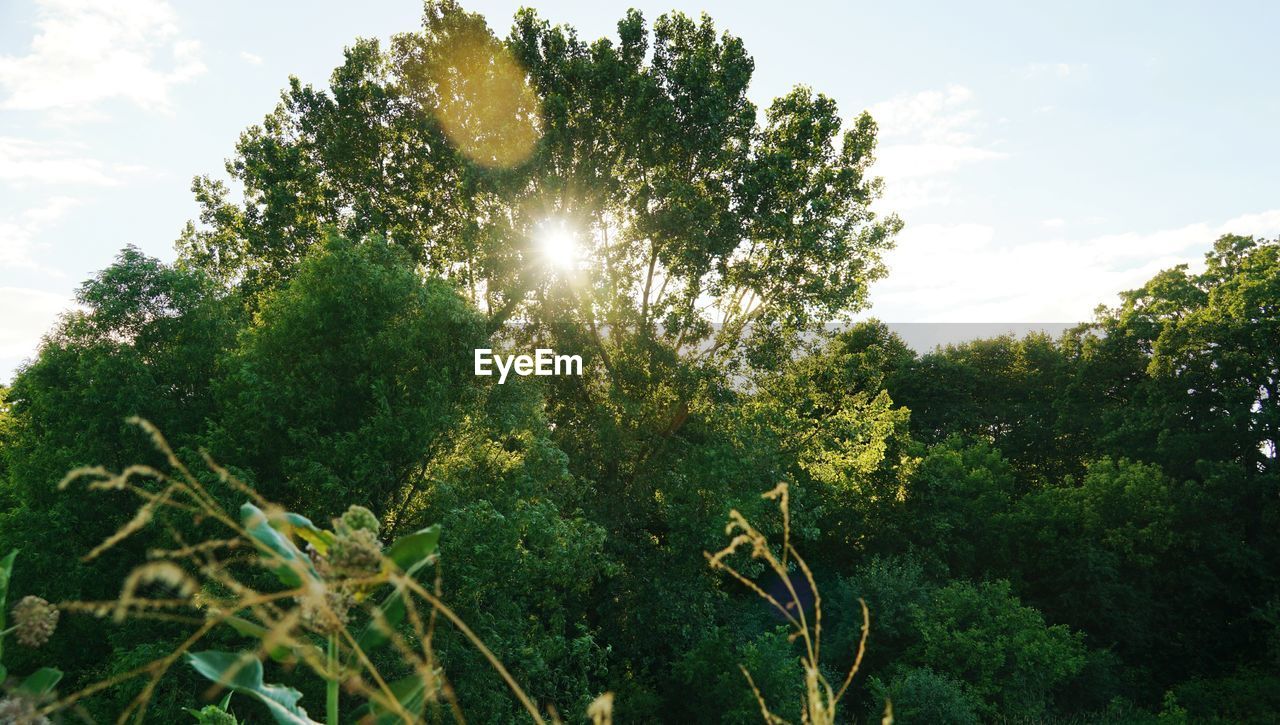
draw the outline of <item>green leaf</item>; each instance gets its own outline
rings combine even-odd
[[[418,568],[436,551],[442,530],[438,523],[398,539],[389,547],[386,555],[403,570],[408,572],[412,569]]]
[[[283,585],[290,587],[301,586],[302,580],[299,571],[305,572],[315,578],[319,578],[309,558],[288,538],[274,527],[266,513],[251,503],[244,503],[240,510],[242,524],[246,530],[264,550],[282,561],[280,565],[273,568],[273,572]]]
[[[267,653],[274,661],[283,663],[296,661],[303,658],[302,649],[309,649],[314,657],[323,658],[323,654],[317,646],[300,644],[296,647],[290,647],[283,645],[275,645]],[[266,627],[241,617],[229,616],[222,621],[239,634],[261,640],[265,640],[269,631]]]
[[[436,524],[401,538],[392,544],[386,555],[412,578],[428,564],[436,550],[441,533],[441,526]],[[382,612],[389,627],[393,629],[403,621],[406,613],[403,592],[399,589],[395,589],[387,595],[378,607]],[[374,619],[367,624],[356,639],[361,649],[368,651],[387,643],[390,633]]]
[[[0,632],[7,627],[6,620],[8,589],[14,563],[18,550],[13,548],[0,563]],[[3,637],[0,637],[0,657],[3,657]]]
[[[387,686],[405,711],[420,718],[425,706],[425,682],[420,675],[410,675]],[[395,725],[402,722],[403,718],[396,714],[394,710],[384,707],[381,703],[371,700],[352,713],[353,718],[363,721],[369,715],[375,725]]]
[[[306,542],[311,544],[323,555],[327,554],[328,550],[334,539],[333,533],[319,528],[308,518],[293,512],[286,512],[270,522],[273,527],[286,533],[291,530]]]
[[[382,612],[386,622],[386,627],[392,630],[402,622],[406,613],[404,601],[401,590],[397,588],[390,593],[376,608]],[[390,632],[379,623],[375,617],[365,625],[357,638],[357,643],[361,650],[367,652],[383,645],[388,641]]]
[[[27,677],[17,688],[20,691],[34,695],[41,696],[49,694],[63,677],[63,673],[57,669],[45,667],[38,670]]]
[[[236,692],[251,696],[263,703],[277,723],[288,725],[317,725],[298,704],[301,694],[298,690],[280,685],[265,684],[263,680],[263,668],[261,662],[251,653],[233,653],[216,651],[185,654],[188,663],[201,675]]]

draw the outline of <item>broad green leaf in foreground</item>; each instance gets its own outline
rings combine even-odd
[[[393,682],[388,686],[395,698],[408,713],[421,717],[425,704],[425,683],[422,677],[415,674]],[[384,707],[373,700],[356,710],[353,716],[360,719],[371,715],[373,725],[392,725],[402,722],[402,718],[390,709]]]
[[[18,552],[18,549],[12,549],[0,562],[0,630],[6,629],[7,596],[9,584],[15,559]],[[0,636],[0,657],[3,653],[3,638]]]
[[[409,576],[413,577],[428,563],[435,552],[441,535],[441,526],[436,524],[400,538],[389,547],[386,555]],[[398,588],[388,594],[378,607],[386,621],[384,627],[375,619],[370,621],[359,634],[357,641],[362,650],[367,651],[380,646],[388,640],[389,633],[387,628],[394,629],[406,617],[404,592]]]
[[[421,566],[436,550],[441,534],[441,529],[439,523],[397,539],[388,549],[386,555],[403,570],[407,572]]]
[[[253,697],[264,704],[276,722],[285,725],[317,725],[298,704],[302,694],[295,689],[279,685],[265,684],[263,680],[263,667],[258,658],[249,653],[233,653],[218,651],[186,653],[187,662],[201,675],[236,692]]]
[[[302,580],[298,572],[303,571],[314,577],[318,576],[309,558],[284,534],[273,527],[267,514],[251,503],[244,503],[240,510],[242,524],[246,530],[262,547],[282,560],[281,564],[273,568],[273,572],[284,585],[292,587],[300,585]]]

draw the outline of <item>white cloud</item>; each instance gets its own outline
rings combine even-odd
[[[45,270],[32,258],[31,253],[37,246],[36,241],[38,235],[62,218],[65,213],[80,202],[76,199],[68,197],[52,197],[41,206],[28,209],[15,214],[0,217],[0,266],[11,267],[22,267]]]
[[[247,51],[241,51],[238,56],[246,62],[252,65],[260,65],[263,63],[263,59],[260,55]]]
[[[171,88],[205,71],[205,67],[198,57],[199,43],[181,35],[175,11],[163,0],[116,0],[106,3],[95,0],[40,0],[36,31],[26,55],[0,55],[0,109],[51,111],[64,118],[81,119],[99,116],[98,104],[113,99],[125,99],[146,110],[169,111]]]
[[[1097,304],[1114,304],[1118,292],[1138,287],[1159,271],[1184,262],[1197,267],[1217,236],[1227,233],[1273,236],[1280,233],[1280,209],[1237,217],[1220,224],[1198,223],[1172,229],[1102,235],[1083,239],[1055,237],[1027,242],[999,239],[994,227],[980,224],[939,224],[909,225],[899,237],[897,248],[886,255],[891,274],[872,291],[873,314],[890,321],[953,322],[1071,322],[1088,320]]]
[[[950,202],[949,184],[938,178],[972,163],[1004,158],[1007,154],[976,141],[976,130],[980,125],[980,112],[972,106],[974,93],[965,86],[952,85],[943,90],[933,90],[904,95],[873,105],[870,110],[879,127],[880,146],[877,152],[876,173],[884,177],[886,194],[880,205],[892,211]]]
[[[979,113],[967,105],[973,98],[973,92],[965,86],[952,84],[942,91],[932,90],[901,96],[871,106],[870,112],[877,121],[881,138],[917,138],[923,142],[946,143],[965,143],[972,135],[964,129]]]
[[[12,137],[0,137],[0,181],[11,185],[22,186],[31,183],[70,185],[112,186],[119,182],[108,173],[103,163],[97,160],[76,155],[69,147]],[[112,171],[129,173],[138,169],[116,166]]]
[[[1065,226],[1065,220],[1061,218],[1050,218],[1041,221],[1043,227],[1057,229]]]
[[[42,335],[50,329],[57,319],[59,314],[70,307],[72,302],[68,297],[32,289],[12,287],[0,287],[0,308],[6,311],[0,318],[0,382],[10,376],[14,368],[25,359],[34,356]]]
[[[1066,78],[1083,73],[1088,68],[1087,64],[1075,64],[1063,62],[1046,63],[1042,62],[1029,64],[1019,71],[1023,78],[1032,79],[1047,77]]]
[[[897,144],[886,146],[878,152],[877,159],[881,174],[887,179],[898,180],[934,176],[951,172],[964,165],[981,161],[1005,158],[1006,154],[990,149],[968,145],[937,143]]]

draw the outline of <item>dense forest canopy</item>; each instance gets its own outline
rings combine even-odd
[[[995,337],[918,354],[875,320],[823,334],[825,324],[861,310],[901,221],[873,213],[875,122],[865,113],[846,122],[831,99],[801,86],[759,110],[746,98],[754,63],[741,42],[705,17],[624,15],[615,38],[588,42],[524,9],[504,39],[452,2],[430,2],[421,31],[354,43],[324,89],[291,79],[278,107],[241,136],[225,172],[194,180],[200,219],[183,230],[172,265],[129,248],[79,290],[78,300],[0,397],[0,550],[22,549],[11,589],[57,601],[113,599],[134,564],[169,536],[167,519],[86,565],[79,560],[132,516],[137,503],[123,494],[57,490],[64,473],[78,466],[165,462],[127,416],[151,420],[187,460],[206,452],[268,498],[319,521],[359,504],[372,510],[389,537],[439,522],[443,595],[536,699],[576,718],[600,692],[614,691],[619,722],[757,722],[761,708],[737,667],[744,664],[778,714],[797,721],[804,677],[786,627],[750,592],[710,571],[702,552],[720,549],[730,509],[778,529],[776,509],[759,495],[784,481],[790,489],[790,534],[813,570],[827,609],[825,663],[834,674],[851,666],[860,632],[859,597],[873,613],[867,654],[843,718],[875,720],[889,697],[898,722],[1273,720],[1280,718],[1280,241],[1226,235],[1215,242],[1202,270],[1168,269],[1064,336]],[[39,659],[65,670],[69,689],[130,671],[172,648],[185,634],[179,625],[66,616]],[[462,710],[475,723],[520,720],[521,706],[464,638],[444,627],[434,643]],[[583,354],[583,377],[509,380],[504,386],[471,374],[474,347],[539,345]],[[204,689],[193,672],[175,671],[154,695],[149,717],[177,723]],[[85,700],[86,711],[110,721],[139,690],[131,681]],[[269,665],[270,675],[322,703],[325,697],[300,673]],[[568,238],[568,263],[540,246],[550,231]],[[36,660],[12,650],[11,671]]]

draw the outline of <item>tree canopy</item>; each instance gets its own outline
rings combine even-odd
[[[1202,270],[1168,269],[1066,335],[980,340],[917,353],[878,321],[853,322],[902,222],[872,210],[882,185],[873,172],[876,126],[869,114],[842,115],[830,97],[800,86],[758,110],[747,98],[755,64],[740,40],[704,17],[623,15],[615,36],[591,41],[522,9],[504,37],[451,1],[429,1],[417,32],[352,43],[324,89],[290,79],[277,108],[241,135],[225,173],[194,179],[198,218],[182,232],[171,264],[129,247],[91,280],[0,399],[0,550],[24,549],[12,590],[59,600],[110,600],[171,521],[88,564],[77,560],[129,519],[137,505],[120,490],[91,498],[56,486],[76,466],[166,465],[126,417],[149,419],[185,458],[207,453],[271,500],[321,522],[358,503],[395,535],[440,523],[440,591],[536,700],[576,719],[600,692],[614,692],[619,722],[755,722],[760,705],[737,665],[747,664],[763,697],[797,720],[803,685],[798,646],[752,592],[711,572],[703,553],[720,549],[731,509],[793,539],[812,569],[827,612],[823,666],[839,672],[855,659],[865,599],[873,621],[848,720],[879,714],[890,697],[899,723],[1204,718],[1263,723],[1279,718],[1280,652],[1280,406],[1280,241],[1227,235],[1217,240]],[[182,638],[171,623],[135,621],[118,627],[67,616],[68,635],[49,645],[71,688],[130,671]],[[433,643],[462,712],[477,722],[516,721],[524,711],[462,635],[443,627]],[[475,347],[581,352],[583,376],[496,380],[471,373]],[[191,672],[162,684],[150,715],[176,722],[204,689]],[[86,712],[109,720],[138,689],[130,683],[86,699]],[[268,662],[269,678],[324,700],[299,673]],[[786,523],[761,495],[783,481],[790,495]],[[763,588],[784,586],[759,567],[745,569]]]

